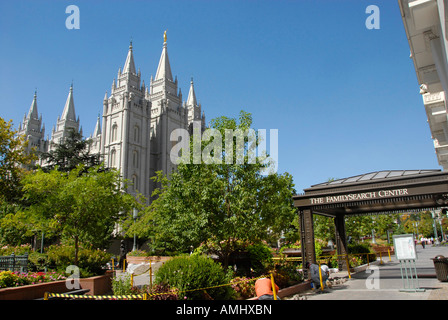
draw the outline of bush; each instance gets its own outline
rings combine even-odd
[[[13,246],[6,245],[0,248],[0,256],[7,256],[12,254],[13,253],[16,255],[25,255],[23,254],[27,253],[29,254],[32,250],[31,245],[29,244],[21,244],[23,245]]]
[[[140,257],[144,257],[149,256],[149,253],[147,251],[141,250],[134,250],[127,253],[128,256]]]
[[[273,265],[272,254],[271,249],[267,245],[260,243],[256,244],[250,245],[246,248],[249,254],[252,270],[253,269],[256,275],[261,275],[267,272],[267,270],[271,269]]]
[[[78,254],[78,265],[81,277],[89,277],[104,274],[105,270],[103,267],[111,260],[111,254],[105,252],[100,250],[80,247]],[[47,262],[50,267],[54,267],[61,272],[65,272],[67,267],[73,264],[75,254],[75,250],[73,246],[63,245],[55,245],[49,247],[46,252],[47,254]]]
[[[115,296],[116,295],[129,295],[133,293],[132,288],[131,280],[131,276],[128,274],[124,274],[119,276],[115,276],[112,280],[112,290]]]
[[[187,299],[198,300],[204,300],[210,297],[215,300],[230,299],[232,292],[231,286],[219,286],[230,282],[224,271],[219,264],[214,262],[212,259],[202,255],[194,255],[190,256],[178,256],[166,262],[159,269],[156,274],[155,282],[159,284],[166,284],[171,288],[175,288],[179,290],[179,296],[183,296]],[[197,290],[197,289],[207,288],[203,290]]]
[[[369,245],[367,244],[363,244],[357,243],[359,244],[352,244],[348,245],[348,253],[351,254],[355,255],[359,254],[360,255],[356,256],[354,260],[361,264],[366,264],[368,255],[365,253],[372,253],[372,252]],[[376,261],[376,254],[370,254],[369,257],[369,262]],[[354,257],[349,257],[352,258]]]
[[[175,290],[171,289],[169,285],[165,283],[160,283],[162,284],[154,284],[150,291],[149,290],[150,297],[149,295],[149,300],[178,300],[178,294],[177,290]],[[167,294],[164,293],[169,293]]]
[[[276,283],[280,288],[284,288],[289,286],[294,285],[303,281],[303,274],[298,270],[299,266],[297,261],[286,261],[285,259],[281,259],[275,266],[275,270],[273,270],[273,273]]]
[[[45,271],[48,266],[48,259],[47,254],[43,253],[35,252],[31,252],[28,257],[28,270],[31,271]]]
[[[256,295],[255,288],[255,282],[250,279],[252,278],[242,277],[237,277],[231,280],[231,286],[234,291],[237,298],[238,299],[244,299],[244,300],[255,296]]]
[[[16,274],[11,271],[2,271],[4,272],[0,272],[0,288],[10,287],[14,287],[20,285],[24,285],[21,283],[19,283],[20,277]]]

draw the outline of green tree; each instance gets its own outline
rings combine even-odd
[[[48,172],[39,169],[33,174],[26,177],[23,181],[24,198],[27,203],[26,213],[37,220],[42,221],[49,228],[58,230],[63,238],[73,240],[75,251],[73,264],[77,265],[80,242],[90,243],[95,247],[106,247],[111,236],[114,226],[126,212],[130,212],[131,208],[138,205],[135,198],[123,192],[120,187],[122,182],[118,172],[114,170],[104,171],[97,167],[85,170],[84,165],[80,165],[70,172],[60,172],[57,167]]]
[[[431,214],[429,211],[423,212],[401,215],[401,222],[403,226],[404,232],[409,233],[413,233],[417,234],[418,229],[418,235],[423,235],[421,236],[427,237],[434,236],[433,219]]]
[[[82,163],[86,169],[100,165],[100,154],[90,154],[89,151],[90,140],[83,139],[81,134],[70,129],[66,138],[60,143],[56,145],[55,149],[40,154],[41,158],[47,162],[43,170],[47,172],[57,167],[59,171],[63,171],[67,172],[76,168]]]
[[[289,173],[263,175],[262,171],[267,167],[265,162],[248,163],[248,139],[246,139],[246,151],[243,163],[236,163],[236,137],[233,138],[233,153],[223,145],[209,153],[214,156],[221,152],[221,162],[209,164],[202,163],[198,164],[179,164],[177,170],[168,178],[159,172],[156,180],[162,185],[155,193],[156,198],[144,213],[135,226],[128,224],[128,235],[132,235],[135,231],[142,237],[152,237],[157,244],[163,243],[165,247],[176,248],[180,251],[189,251],[203,243],[212,243],[216,253],[227,267],[229,257],[239,240],[256,241],[278,239],[282,231],[291,227],[295,216],[295,210],[292,203],[292,197],[295,192],[292,181],[292,177]],[[221,137],[225,137],[225,129],[245,131],[249,129],[252,123],[251,115],[242,111],[238,121],[233,118],[221,117],[211,121],[211,128],[220,132]],[[209,144],[202,145],[203,150],[215,142],[212,138]],[[195,148],[193,141],[191,151]],[[256,144],[260,142],[257,136]]]
[[[327,241],[331,239],[335,240],[335,230],[334,219],[332,218],[320,215],[313,215],[314,225],[314,231],[315,237],[316,239],[320,239],[324,241]]]
[[[29,166],[36,157],[33,153],[27,153],[26,148],[28,143],[23,136],[19,136],[18,131],[12,130],[12,120],[7,122],[2,118],[0,116],[0,202],[16,202],[21,198],[20,182],[26,172],[26,167]]]

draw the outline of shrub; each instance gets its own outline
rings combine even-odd
[[[276,284],[281,288],[287,287],[301,282],[303,281],[303,274],[298,270],[299,266],[297,261],[286,261],[285,259],[281,259],[275,266],[275,271],[274,269],[273,274],[276,280]]]
[[[13,246],[6,245],[0,248],[0,256],[5,256],[10,255],[13,253],[16,255],[24,255],[25,253],[29,253],[33,250],[32,249],[30,244],[21,244],[23,245]]]
[[[112,290],[115,296],[116,295],[129,295],[133,293],[132,289],[131,278],[130,274],[123,274],[119,276],[115,276],[112,280]]]
[[[271,269],[273,264],[272,255],[271,249],[266,245],[262,243],[248,245],[247,249],[250,258],[251,266],[254,271],[256,275],[260,275],[265,274],[267,270]]]
[[[149,256],[149,253],[143,250],[134,250],[127,253],[128,256],[143,257]]]
[[[29,262],[28,265],[28,270],[31,271],[45,271],[48,266],[48,259],[47,254],[43,253],[35,252],[31,252],[28,257]]]
[[[179,294],[187,299],[200,300],[207,299],[208,295],[213,299],[229,299],[233,290],[228,286],[219,286],[231,282],[219,264],[214,262],[212,259],[202,255],[193,255],[191,256],[178,256],[166,262],[159,269],[156,274],[155,282],[159,284],[166,284],[173,288],[179,289]],[[205,288],[204,290],[196,290]]]
[[[111,260],[111,254],[105,252],[100,250],[80,247],[78,255],[78,266],[80,270],[81,277],[86,277],[104,274],[105,270],[103,267]],[[64,272],[68,266],[73,265],[73,261],[75,253],[75,250],[73,246],[63,245],[51,246],[46,250],[49,267],[54,267],[61,272]]]
[[[357,260],[359,264],[366,264],[367,262],[367,254],[365,253],[372,253],[372,252],[369,245],[367,244],[363,244],[357,243],[359,244],[352,244],[348,245],[348,250],[349,254],[353,254],[355,255],[360,254],[356,257],[358,258]],[[376,254],[370,254],[369,257],[369,262],[376,261]]]
[[[14,287],[19,285],[19,283],[20,277],[16,274],[11,271],[2,271],[4,272],[0,272],[0,288],[10,287]]]
[[[237,277],[231,280],[231,286],[234,291],[237,298],[238,299],[247,299],[255,296],[256,295],[255,288],[255,282],[250,280],[252,279],[251,278],[243,277]]]
[[[154,284],[149,293],[150,294],[149,299],[150,300],[178,300],[178,291],[174,289],[171,289],[169,285],[165,283],[162,283],[158,284]]]

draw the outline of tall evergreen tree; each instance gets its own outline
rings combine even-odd
[[[46,164],[44,170],[48,172],[57,167],[59,171],[69,172],[81,164],[87,169],[92,167],[99,166],[101,158],[99,154],[90,154],[89,149],[90,141],[82,138],[81,134],[70,129],[68,136],[59,144],[57,144],[55,149],[40,154],[41,158],[46,161]]]

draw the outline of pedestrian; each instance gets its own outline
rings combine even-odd
[[[268,278],[264,277],[266,278],[261,278],[256,281],[255,284],[255,289],[258,301],[259,300],[274,300],[274,294],[272,290],[272,280]],[[276,292],[276,296],[277,300],[281,300],[278,296],[278,292],[279,288],[274,281],[274,285]]]
[[[311,279],[316,289],[320,288],[321,278],[322,276],[322,283],[325,287],[326,284],[329,288],[331,285],[327,281],[329,278],[329,269],[327,265],[326,264],[322,264],[320,269],[321,271],[319,276],[319,267],[317,264],[308,262],[306,264],[306,268],[310,270]]]
[[[423,249],[425,249],[425,242],[423,236],[421,239],[421,244]]]
[[[120,250],[119,267],[122,271],[125,263],[126,255],[126,248],[124,240],[121,240],[120,245]]]

